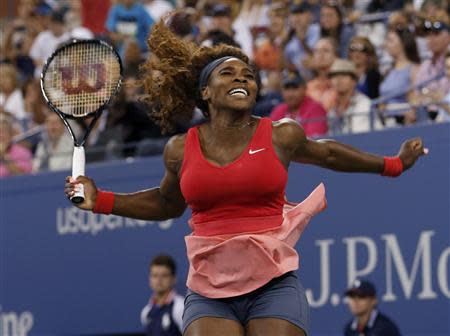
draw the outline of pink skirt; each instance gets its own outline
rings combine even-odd
[[[321,183],[304,201],[298,204],[286,203],[283,210],[283,220],[282,225],[274,229],[217,236],[199,236],[192,234],[185,237],[188,257],[190,264],[187,282],[187,287],[193,291],[208,298],[224,298],[242,295],[250,292],[264,285],[274,278],[290,271],[297,270],[299,266],[299,257],[294,247],[312,217],[326,208],[325,187]]]

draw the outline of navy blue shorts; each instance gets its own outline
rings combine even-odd
[[[204,317],[212,317],[229,319],[236,321],[245,327],[250,320],[258,318],[279,318],[290,322],[303,330],[307,335],[309,328],[309,307],[304,289],[295,272],[289,272],[279,277],[274,279],[259,289],[243,295],[229,298],[219,299],[213,299],[205,297],[190,290],[189,289],[186,296],[183,317],[183,334],[191,323],[197,319]]]

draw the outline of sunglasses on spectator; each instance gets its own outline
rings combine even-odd
[[[349,47],[349,51],[354,52],[366,52],[368,51],[365,45],[361,43],[352,43]]]
[[[432,33],[439,33],[442,31],[446,30],[450,30],[450,26],[442,22],[438,21],[433,22],[428,20],[424,22],[424,28],[425,32]]]
[[[413,27],[409,25],[399,24],[395,24],[397,25],[392,25],[389,27],[390,29],[395,31],[399,34],[415,33],[414,32],[414,27]]]

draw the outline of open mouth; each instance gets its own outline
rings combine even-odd
[[[249,92],[246,89],[242,88],[234,88],[229,91],[228,94],[232,96],[245,97],[249,96]]]

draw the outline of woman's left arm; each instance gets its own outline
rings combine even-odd
[[[390,172],[386,170],[386,165],[396,164],[391,162],[399,159],[402,165],[401,168],[395,166],[394,171],[403,171],[412,167],[419,157],[427,153],[423,146],[422,140],[418,138],[408,140],[403,143],[398,154],[398,158],[391,158],[391,161],[387,162],[387,158],[361,151],[350,146],[338,142],[334,140],[319,140],[315,141],[307,138],[302,128],[294,122],[285,119],[274,126],[275,133],[274,142],[279,144],[289,161],[297,162],[316,165],[329,169],[342,172],[358,172],[382,174],[383,173],[389,175]]]

